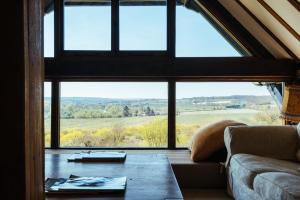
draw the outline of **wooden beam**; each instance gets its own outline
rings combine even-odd
[[[136,1],[128,0],[122,0],[122,6],[153,6],[158,5],[158,6],[167,4],[166,3],[166,0],[134,0]],[[95,5],[102,6],[109,5],[113,0],[99,0],[95,1],[95,0],[92,1],[88,0],[89,1],[81,0],[82,1],[74,0],[65,0],[65,4],[69,6],[91,6]]]
[[[291,57],[292,58],[297,59],[297,57],[282,41],[268,28],[252,13],[240,0],[235,0],[238,5],[257,23],[265,31],[275,40],[277,44],[283,48]]]
[[[111,47],[113,55],[117,55],[119,50],[119,0],[112,0],[111,3]],[[101,37],[100,35],[99,37]]]
[[[54,0],[54,53],[55,57],[59,57],[62,53],[64,49],[64,6],[63,2],[65,1],[58,0]]]
[[[286,29],[299,41],[300,41],[300,36],[296,30],[295,30],[276,12],[263,0],[258,0],[258,1],[267,11],[268,12]]]
[[[173,0],[167,0],[167,38],[167,48],[168,56],[172,58],[176,57],[175,56],[176,42],[176,2]]]
[[[5,59],[5,73],[3,73],[1,79],[2,83],[1,94],[3,102],[2,113],[4,117],[1,124],[2,129],[7,131],[2,133],[1,152],[7,152],[4,159],[0,162],[3,172],[2,176],[3,184],[1,188],[1,193],[2,199],[29,200],[37,200],[44,199],[43,193],[44,187],[44,150],[43,113],[43,81],[42,36],[42,1],[30,0],[24,0],[22,1],[14,0],[3,2],[6,12],[2,12],[3,26],[6,28],[2,30],[4,40],[1,44],[3,49],[3,56]]]
[[[175,80],[169,80],[168,85],[168,148],[171,149],[176,149],[176,84]]]
[[[46,73],[46,78],[76,79],[119,78],[117,79],[135,78],[166,79],[171,77],[178,79],[221,80],[255,80],[260,81],[264,80],[275,81],[286,81],[294,79],[296,75],[296,71],[300,64],[294,60],[284,59],[264,59],[252,57],[236,57],[214,58],[177,58],[173,60],[163,57],[141,57],[132,56],[99,58],[83,57],[74,56],[74,57],[55,59],[45,59]]]
[[[54,149],[55,149],[59,148],[60,144],[60,82],[56,80],[52,80],[52,88],[51,93],[52,91],[51,100],[51,148]]]
[[[296,9],[300,12],[300,2],[297,0],[287,0],[291,3],[289,4],[292,4],[295,8]]]

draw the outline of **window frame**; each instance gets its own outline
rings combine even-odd
[[[219,81],[196,80],[190,80],[174,78],[166,78],[162,79],[152,78],[123,78],[119,79],[104,78],[100,79],[92,79],[88,80],[76,79],[46,79],[45,82],[51,82],[52,87],[51,89],[52,93],[51,100],[51,146],[44,149],[75,149],[88,149],[95,150],[99,149],[108,150],[120,149],[129,150],[164,150],[187,149],[187,147],[177,147],[176,144],[176,83],[189,82],[187,83],[196,82],[217,82]],[[167,147],[96,147],[60,147],[60,101],[61,97],[60,96],[61,82],[151,82],[164,82],[168,84],[168,116],[167,114],[168,120],[167,145]],[[242,81],[222,80],[222,82],[252,82],[250,81]]]
[[[279,110],[281,109],[281,105],[283,93],[283,88],[284,83],[282,82],[265,81],[262,83],[267,83],[263,86],[267,87],[264,89],[268,90],[270,97],[272,97]],[[226,83],[239,83],[237,82],[254,83],[258,81],[244,80],[217,80],[213,81],[209,80],[210,81],[204,80],[185,80],[183,81],[177,81],[175,82],[175,86],[180,83],[219,83],[217,82]],[[177,97],[175,97],[175,141],[176,142],[177,133],[176,132],[176,115],[177,109],[176,105]],[[176,149],[187,149],[190,147],[177,147],[177,142],[175,145]],[[282,125],[284,125],[283,122],[282,120]],[[261,82],[257,82],[260,84],[261,84]],[[175,92],[175,96],[176,96],[176,90]]]
[[[167,30],[166,35],[167,42],[166,46],[166,50],[120,50],[120,32],[119,25],[120,20],[119,16],[120,4],[119,0],[111,0],[111,51],[101,50],[64,50],[64,0],[54,0],[54,53],[54,57],[65,57],[81,55],[86,56],[108,57],[115,56],[126,56],[130,55],[145,56],[152,56],[167,57],[173,59],[175,58],[176,42],[176,5],[178,4],[177,0],[166,0],[167,25],[166,30]],[[232,46],[242,55],[251,55],[237,40],[232,38],[227,35],[226,31],[221,28],[213,23],[212,24],[216,29],[225,39],[229,41]],[[212,21],[212,17],[205,13],[201,6],[197,5],[197,7],[206,19],[211,22]]]
[[[248,55],[249,51],[253,56],[264,56],[265,60],[257,61],[255,57],[241,58],[226,58],[222,57],[216,58],[175,58],[176,40],[176,0],[167,0],[167,51],[119,51],[119,0],[111,0],[111,29],[112,27],[111,51],[98,51],[64,50],[64,0],[54,0],[54,58],[45,58],[45,81],[52,83],[51,116],[51,142],[50,149],[162,149],[187,149],[183,147],[176,147],[176,82],[206,81],[288,81],[293,79],[292,73],[295,65],[292,61],[280,61],[266,60],[274,58],[268,51],[261,46],[257,45],[255,50],[251,45],[250,51],[241,44],[240,40],[245,38],[245,43],[255,40],[255,44],[258,44],[256,40],[249,35],[245,31],[242,26],[234,29],[240,29],[239,38],[233,37],[231,39],[232,34],[228,34],[227,26],[232,25],[236,25],[237,21],[229,20],[227,24],[217,24],[213,22],[221,16],[211,16],[204,7],[199,6],[199,10],[217,29],[242,55]],[[83,147],[78,148],[68,147],[61,148],[59,143],[60,139],[60,82],[65,82],[68,81],[101,81],[120,81],[124,82],[145,81],[150,82],[163,81],[168,83],[168,144],[166,148],[133,148],[119,147],[121,148],[93,147],[89,148]],[[275,66],[274,73],[267,68],[261,68],[260,63],[269,63],[269,66]],[[216,9],[224,9],[217,2]],[[225,13],[225,17],[230,18],[230,15]],[[250,69],[253,64],[255,68]]]
[[[90,80],[74,79],[46,79],[45,82],[51,82],[52,87],[51,89],[52,93],[51,104],[52,104],[51,109],[51,143],[50,147],[46,147],[46,149],[105,149],[133,149],[131,150],[138,149],[150,149],[148,150],[155,149],[176,149],[176,137],[175,132],[176,130],[175,125],[175,121],[176,115],[175,117],[176,97],[175,93],[176,91],[176,82],[172,79],[140,79],[142,78],[134,79],[111,79],[94,79]],[[60,116],[61,82],[151,82],[162,82],[167,83],[168,93],[168,113],[167,117],[168,121],[167,143],[167,147],[60,147]],[[187,149],[185,148],[178,148],[181,149]]]
[[[175,33],[175,12],[176,0],[166,0],[167,8],[167,22],[166,33],[167,39],[166,50],[132,50],[120,50],[120,46],[119,19],[119,13],[120,5],[119,0],[111,0],[111,51],[102,50],[98,50],[94,51],[90,50],[65,50],[64,47],[64,0],[54,0],[54,28],[55,36],[54,53],[55,57],[66,57],[79,55],[88,56],[106,57],[117,56],[137,55],[142,56],[154,56],[152,55],[163,57],[175,57],[175,37],[173,36]]]

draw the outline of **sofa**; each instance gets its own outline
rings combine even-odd
[[[230,126],[225,129],[224,134],[224,140],[227,151],[227,159],[225,164],[227,173],[227,186],[229,194],[238,200],[257,200],[262,199],[267,200],[296,199],[300,199],[300,131],[300,124],[298,127],[294,126]]]

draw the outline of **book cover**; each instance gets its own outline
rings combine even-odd
[[[70,178],[66,179],[60,178],[48,178],[45,183],[45,192],[48,194],[97,194],[105,192],[120,192],[125,191],[126,187],[126,181],[127,181],[126,177],[82,177],[71,175]]]
[[[100,151],[102,152],[85,152],[72,154],[68,159],[68,161],[73,162],[121,162],[125,160],[126,158],[126,153],[124,152],[105,151],[104,151]]]

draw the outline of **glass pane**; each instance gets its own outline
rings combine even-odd
[[[160,1],[154,1],[145,5],[141,5],[144,3],[129,2],[120,0],[120,50],[166,50],[167,19],[166,8],[166,2]]]
[[[45,14],[44,19],[44,57],[54,57],[54,13],[53,11],[49,11],[51,12]]]
[[[51,82],[44,82],[44,121],[45,139],[45,147],[50,147],[51,139],[51,90]]]
[[[220,82],[216,83],[200,82],[186,83],[181,82],[176,84],[177,89],[176,94],[176,142],[178,147],[187,147],[192,136],[196,130],[204,126],[217,121],[226,119],[239,121],[251,125],[280,125],[282,122],[280,118],[279,108],[265,86],[258,86],[252,83],[242,82]]]
[[[94,1],[77,1],[71,2],[65,1],[64,16],[64,50],[111,50],[111,7],[110,2],[104,1],[106,2],[90,3]]]
[[[221,34],[199,13],[191,9],[189,9],[179,4],[176,8],[176,57],[233,57],[237,57],[241,56]]]
[[[78,146],[81,147],[90,147],[94,146],[101,147],[167,147],[167,111],[168,107],[167,100],[167,83],[161,82],[61,82],[61,100],[60,143],[62,147]]]

